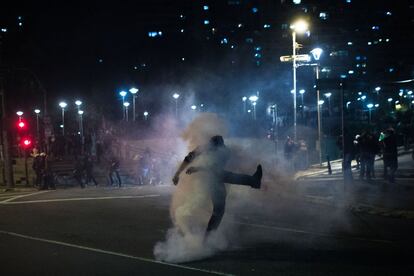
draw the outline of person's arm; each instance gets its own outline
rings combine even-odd
[[[177,185],[179,181],[179,176],[184,169],[192,162],[197,155],[198,155],[196,150],[190,152],[184,159],[182,163],[181,163],[174,176],[172,180],[174,185]]]

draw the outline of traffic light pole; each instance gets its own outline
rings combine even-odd
[[[4,163],[3,161],[4,166],[5,180],[8,188],[13,188],[14,186],[13,173],[11,160],[10,155],[10,150],[8,136],[7,127],[8,129],[7,121],[5,103],[5,93],[3,87],[3,81],[4,80],[0,79],[0,92],[1,100],[2,122],[2,134],[1,138],[2,138],[3,153]]]

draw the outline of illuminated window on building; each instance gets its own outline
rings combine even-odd
[[[328,18],[328,14],[325,12],[320,12],[319,14],[319,18],[323,20],[326,20]]]
[[[162,32],[160,31],[150,31],[152,32],[148,32],[148,36],[153,38],[154,37],[162,36]]]
[[[223,44],[227,44],[228,43],[228,39],[227,38],[223,38],[220,43]]]

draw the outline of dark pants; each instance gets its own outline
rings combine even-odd
[[[40,170],[37,170],[35,171],[36,175],[35,186],[40,187],[42,186],[43,174],[44,173]]]
[[[353,179],[351,163],[353,159],[353,158],[352,154],[346,153],[344,156],[342,164],[343,175],[344,177],[344,182],[347,184],[351,184],[353,183]]]
[[[86,182],[88,185],[91,181],[92,182],[97,186],[98,184],[91,171],[87,171],[86,174]]]
[[[118,181],[118,186],[121,187],[121,180],[118,170],[111,170],[109,175],[111,184],[112,186],[114,182],[113,179],[113,177],[112,177],[115,172],[115,175]]]
[[[363,179],[365,175],[367,179],[371,179],[371,165],[370,154],[366,152],[362,152],[364,153],[361,153],[361,162],[360,175],[360,179]]]
[[[390,155],[384,154],[383,158],[384,166],[384,179],[388,180],[392,183],[396,182],[395,181],[395,173],[398,167],[398,157],[395,155]],[[390,168],[389,174],[388,172],[388,168]]]
[[[210,218],[207,228],[206,233],[217,229],[220,224],[224,214],[225,208],[226,198],[227,192],[224,183],[235,184],[240,185],[251,186],[255,183],[256,179],[252,176],[243,174],[238,174],[227,171],[223,171],[221,174],[221,181],[215,185],[210,185],[210,192],[212,200],[213,206],[213,212]]]

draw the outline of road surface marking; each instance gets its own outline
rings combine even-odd
[[[101,197],[94,197],[76,198],[72,198],[52,199],[35,200],[25,201],[19,201],[11,202],[10,200],[0,201],[0,205],[2,204],[4,205],[9,204],[7,205],[14,204],[20,204],[41,203],[57,202],[76,201],[80,201],[97,200],[101,200],[120,199],[124,199],[145,198],[154,197],[158,197],[161,195],[153,194],[155,195],[151,195],[131,196],[121,196]]]
[[[44,193],[49,192],[51,191],[39,191],[37,192],[26,194],[15,196],[8,199],[4,200],[0,202],[1,204],[13,201],[13,200],[21,198],[30,196]]]
[[[265,228],[279,231],[288,232],[318,236],[331,238],[349,240],[365,241],[370,242],[380,243],[393,244],[393,242],[388,240],[376,239],[370,239],[358,237],[344,236],[338,236],[330,234],[325,233],[315,232],[297,229],[281,227],[274,226],[268,225],[256,224],[233,221],[234,224],[236,224],[254,227],[261,228]]]
[[[84,246],[69,243],[58,241],[40,238],[26,235],[12,232],[0,230],[0,234],[10,235],[11,236],[18,237],[30,240],[38,241],[46,243],[64,246],[74,248],[95,252],[110,255],[127,258],[141,261],[146,262],[158,264],[195,271],[207,273],[216,275],[220,275],[229,276],[234,274],[229,274],[221,272],[210,270],[196,268],[188,266],[170,263],[155,260],[126,254],[112,251],[103,250],[101,249]]]

